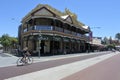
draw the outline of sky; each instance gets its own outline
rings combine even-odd
[[[113,39],[115,36],[115,34],[120,33],[120,4],[119,6],[120,0],[0,0],[1,5],[0,6],[0,38],[3,34],[7,34],[12,37],[17,37],[18,35],[18,27],[21,23],[22,18],[26,15],[39,4],[47,4],[56,9],[62,12],[64,12],[65,8],[69,9],[69,10],[77,15],[77,17],[78,21],[79,21],[90,27],[93,32],[93,36],[96,37],[100,37],[104,38],[105,37],[110,37],[110,35]]]

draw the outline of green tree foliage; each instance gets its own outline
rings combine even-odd
[[[17,48],[18,43],[18,39],[14,37],[10,37],[11,41],[11,47],[13,48]]]
[[[1,35],[3,36],[0,38],[2,46],[3,44],[4,51],[8,51],[8,49],[13,48],[11,49],[16,48],[17,48],[18,39],[14,37],[11,37],[7,34],[3,34],[5,35]]]
[[[109,43],[109,39],[106,37],[105,36],[102,42],[104,45],[108,45]]]
[[[1,36],[0,38],[0,45],[1,43]]]
[[[110,50],[115,49],[115,44],[111,44],[107,45],[107,48],[112,49]]]
[[[118,33],[115,35],[115,39],[116,37],[119,41],[120,39],[120,33]]]
[[[10,38],[8,34],[3,34],[5,35],[2,35],[1,39],[1,43],[3,46],[5,51],[7,51],[10,46],[11,42]]]

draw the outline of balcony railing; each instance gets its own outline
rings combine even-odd
[[[33,30],[46,30],[50,31],[48,30],[52,31],[53,30],[53,26],[41,25],[43,26],[39,25],[35,25],[37,26],[31,26],[27,28],[29,29],[26,28],[22,31],[25,32]],[[84,39],[88,40],[88,37],[85,35],[78,33],[76,33],[76,32],[65,29],[64,28],[64,33],[65,33],[75,36],[80,37]],[[55,31],[62,32],[63,32],[63,28],[57,27],[55,27]]]

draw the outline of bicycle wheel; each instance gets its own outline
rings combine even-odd
[[[23,63],[22,58],[21,56],[17,61],[17,66],[19,66],[24,65],[24,61]]]
[[[32,57],[28,57],[26,58],[27,64],[32,64],[33,62],[33,58]]]

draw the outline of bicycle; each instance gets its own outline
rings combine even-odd
[[[28,64],[32,64],[33,62],[33,58],[30,56],[26,56],[25,58],[21,57],[17,60],[17,66],[19,66]]]

